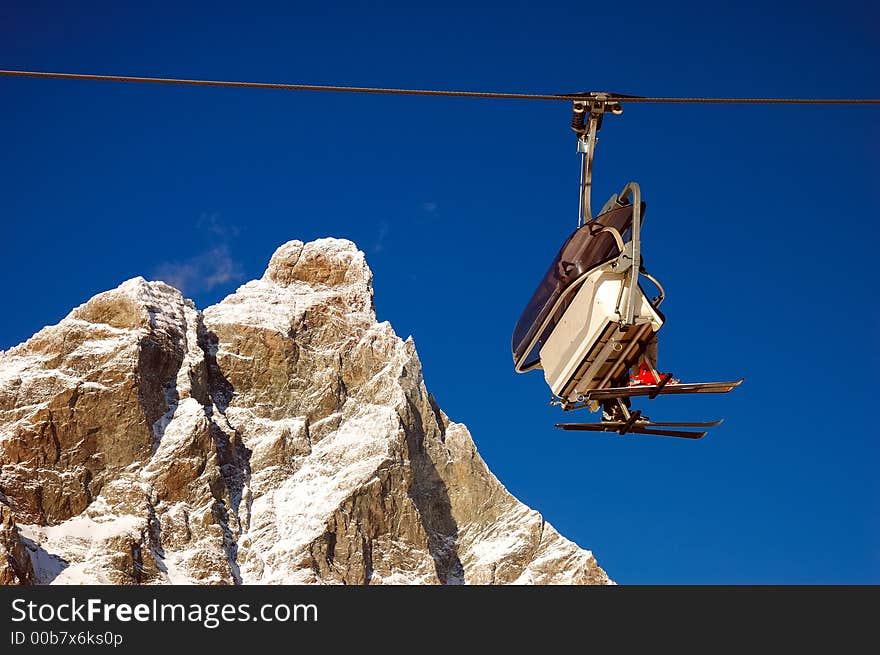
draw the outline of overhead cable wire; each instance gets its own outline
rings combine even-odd
[[[12,70],[0,70],[0,76],[10,77],[56,79],[178,85],[308,91],[395,95],[481,98],[559,101],[572,101],[586,98],[587,94],[548,94],[416,89],[303,84],[237,81],[86,74],[57,72]],[[606,93],[607,99],[616,102],[639,103],[694,104],[841,105],[880,105],[880,99],[856,98],[841,99],[829,98],[716,98],[694,97],[652,97],[621,95]]]

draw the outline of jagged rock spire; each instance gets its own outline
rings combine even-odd
[[[170,285],[136,278],[96,296],[26,342],[0,354],[0,550],[6,553],[6,568],[0,561],[0,582],[217,583],[609,583],[592,555],[561,536],[536,513],[515,499],[488,470],[464,425],[450,421],[427,391],[413,340],[400,340],[387,322],[376,322],[371,275],[363,254],[350,240],[322,239],[309,243],[290,241],[275,252],[264,275],[201,313]]]

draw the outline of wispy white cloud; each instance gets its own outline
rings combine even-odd
[[[377,253],[383,251],[385,247],[385,242],[389,232],[390,228],[388,221],[384,220],[380,222],[378,235],[375,243],[373,247],[373,252]]]
[[[229,245],[240,233],[238,226],[225,222],[217,212],[203,212],[194,225],[202,235],[206,249],[185,259],[162,262],[155,267],[152,275],[153,279],[161,280],[179,289],[187,296],[208,291],[225,284],[241,280],[244,275],[241,265],[233,258]]]
[[[197,227],[214,237],[224,241],[238,237],[240,233],[239,228],[235,225],[226,222],[222,220],[220,214],[216,212],[208,213],[206,212],[201,214],[196,224]]]
[[[157,266],[152,276],[154,279],[163,281],[180,290],[186,295],[190,295],[211,290],[220,285],[239,280],[244,276],[240,264],[234,260],[225,244],[221,244],[185,260],[164,262]]]
[[[429,214],[433,214],[437,212],[438,208],[438,203],[431,201],[426,202],[422,203],[422,207],[423,211]]]

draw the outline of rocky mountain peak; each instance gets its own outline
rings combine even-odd
[[[0,582],[11,583],[548,583],[609,583],[592,554],[560,536],[539,514],[518,502],[488,470],[464,425],[450,421],[427,391],[413,340],[400,340],[387,322],[377,322],[373,307],[372,275],[362,252],[349,240],[321,239],[312,242],[290,241],[276,250],[263,277],[245,284],[221,302],[202,311],[166,283],[135,278],[90,299],[59,322],[0,355],[0,556]]]
[[[306,244],[296,240],[287,242],[278,248],[271,258],[263,279],[271,281],[281,286],[288,287],[298,282],[302,282],[314,287],[321,285],[326,287],[355,286],[365,289],[371,289],[372,274],[366,262],[364,255],[353,242],[343,239],[323,238]]]

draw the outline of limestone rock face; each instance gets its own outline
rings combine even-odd
[[[413,341],[398,338],[388,322],[377,322],[372,301],[372,276],[363,254],[348,240],[324,239],[309,243],[290,241],[275,252],[264,275],[201,313],[168,284],[135,278],[73,310],[66,318],[0,356],[0,583],[134,583],[555,584],[607,584],[611,582],[591,554],[561,536],[537,513],[516,500],[484,465],[465,426],[449,420],[426,389]]]
[[[19,584],[20,585],[33,584],[35,580],[33,567],[28,550],[20,535],[10,508],[4,503],[0,502],[0,584],[7,585]]]

